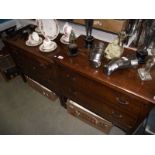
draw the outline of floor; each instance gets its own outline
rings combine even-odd
[[[6,82],[0,78],[0,134],[19,135],[28,134],[32,135],[35,134],[43,135],[47,134],[54,135],[104,135],[104,133],[96,129],[76,118],[67,113],[66,109],[61,106],[58,99],[53,102],[39,93],[34,90],[26,83],[25,84],[19,76],[9,82]],[[113,127],[109,134],[112,135],[120,135],[125,134],[123,131],[116,127]]]

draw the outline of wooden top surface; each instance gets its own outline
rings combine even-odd
[[[77,40],[79,55],[75,57],[71,57],[67,56],[67,45],[61,44],[60,39],[61,35],[59,35],[55,41],[56,42],[58,46],[56,50],[52,52],[48,53],[44,53],[39,51],[39,46],[35,47],[29,47],[25,45],[25,41],[22,37],[15,36],[11,38],[7,38],[3,41],[23,50],[23,52],[28,52],[34,56],[39,57],[47,61],[52,63],[54,61],[60,65],[65,66],[91,79],[99,82],[112,88],[116,90],[124,93],[133,95],[144,101],[148,102],[155,103],[154,97],[155,95],[155,69],[151,69],[151,73],[153,80],[149,81],[141,81],[140,77],[138,75],[137,68],[133,68],[121,70],[118,70],[114,72],[109,76],[106,75],[103,70],[103,65],[100,68],[96,69],[92,68],[89,64],[88,57],[89,50],[84,47],[85,43],[84,38],[84,36],[80,36]],[[135,52],[130,49],[125,49],[124,51],[124,55]],[[107,62],[105,58],[103,60],[103,64]],[[62,56],[63,58],[64,59],[59,59],[58,56]],[[95,42],[96,42],[100,41],[96,39]]]

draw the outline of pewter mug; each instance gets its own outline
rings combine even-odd
[[[97,45],[96,43],[92,49],[91,51],[90,49],[89,60],[90,64],[93,68],[97,68],[101,66],[101,62],[104,52],[104,50],[105,46],[103,42],[99,42]]]

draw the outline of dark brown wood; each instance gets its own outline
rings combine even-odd
[[[103,71],[103,66],[98,69],[94,69],[89,65],[88,56],[90,51],[85,48],[84,36],[80,36],[77,40],[79,55],[75,57],[69,57],[67,54],[68,46],[64,45],[59,41],[61,36],[60,34],[56,40],[58,47],[55,51],[48,53],[44,53],[40,52],[38,47],[29,47],[25,45],[25,41],[23,38],[15,37],[5,39],[4,41],[16,64],[24,74],[29,76],[31,78],[58,94],[62,106],[66,107],[66,102],[67,98],[71,99],[79,104],[95,113],[100,116],[110,121],[115,125],[119,127],[129,133],[131,133],[143,120],[147,115],[155,103],[154,97],[155,95],[155,89],[154,85],[155,81],[155,70],[152,69],[151,72],[153,79],[152,81],[148,81],[142,82],[139,77],[137,73],[137,68],[121,70],[114,72],[111,76],[107,76]],[[136,52],[130,49],[125,49],[124,55],[125,55]],[[103,65],[107,62],[104,58],[103,60]],[[95,39],[95,43],[100,40]],[[63,59],[59,59],[59,56],[63,57]]]

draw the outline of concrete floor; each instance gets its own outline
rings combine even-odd
[[[60,103],[58,99],[53,102],[39,93],[34,90],[30,87],[29,87],[27,83],[24,83],[20,77],[18,77],[8,82],[6,82],[0,78],[0,134],[18,135],[25,134],[35,134],[43,135],[47,134],[54,135],[65,135],[63,134],[70,135],[103,135],[104,133],[96,129],[76,118],[67,113],[66,109],[60,106]],[[116,135],[125,134],[123,131],[116,127],[113,127],[109,134]]]

